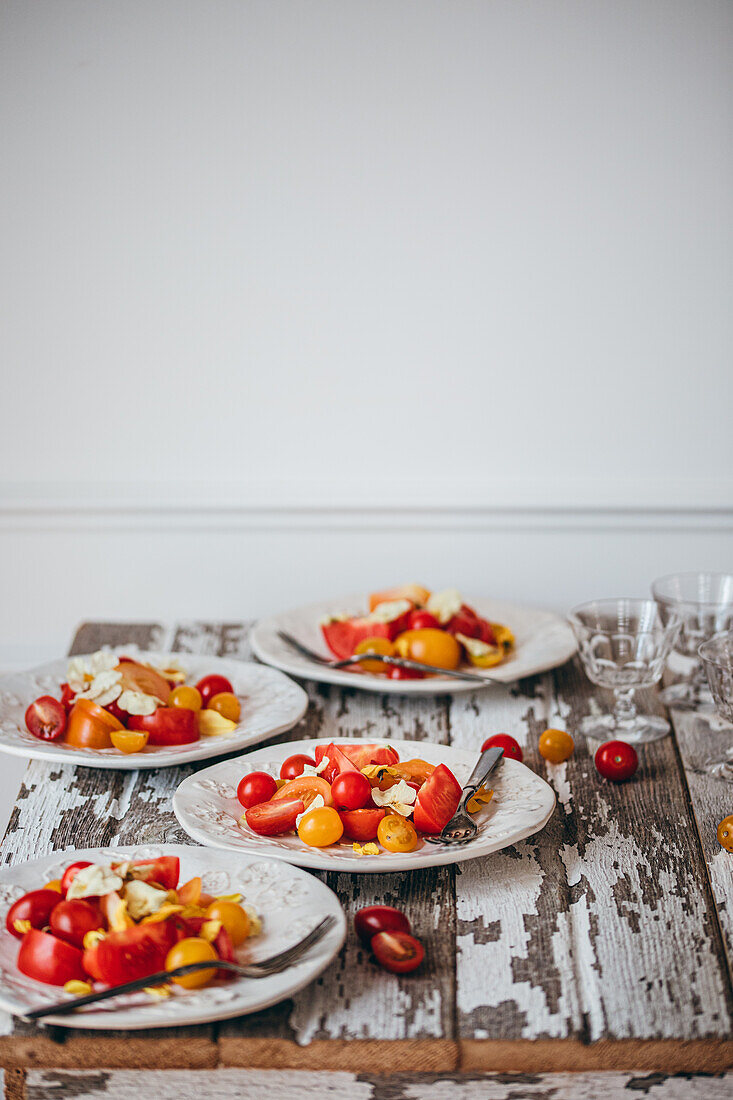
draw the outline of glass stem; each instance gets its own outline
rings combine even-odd
[[[637,715],[637,709],[633,700],[634,694],[634,688],[626,689],[614,689],[615,702],[614,715],[616,722],[621,724],[632,721]]]

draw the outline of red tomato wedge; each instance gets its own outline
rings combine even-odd
[[[349,811],[340,811],[339,816],[343,825],[343,837],[362,843],[376,839],[379,824],[386,814],[386,810],[379,808],[370,809],[366,808]]]
[[[306,807],[320,794],[323,798],[326,806],[333,806],[333,801],[330,784],[324,779],[319,776],[302,776],[285,783],[277,792],[270,801],[274,802],[295,800],[301,800]]]
[[[127,981],[147,976],[165,968],[165,961],[168,951],[177,941],[179,934],[175,921],[168,920],[146,925],[139,925],[117,932],[111,933],[93,947],[85,951],[83,957],[84,967],[90,976],[109,985],[117,985]]]
[[[32,928],[23,938],[17,960],[18,969],[27,976],[43,983],[60,986],[71,980],[85,980],[86,976],[82,963],[82,952],[78,948],[66,943],[52,935]]]
[[[461,787],[450,770],[442,763],[432,773],[419,790],[413,814],[414,825],[420,832],[432,834],[440,832],[455,813],[460,799]]]
[[[338,775],[349,771],[356,772],[360,770],[351,761],[334,743],[324,746],[318,746],[315,751],[315,757],[316,765],[320,764],[324,757],[328,757],[329,763],[322,775],[327,782],[332,783]]]
[[[328,648],[339,658],[345,658],[351,656],[360,642],[368,638],[384,638],[391,640],[406,629],[409,618],[409,611],[388,623],[377,622],[365,617],[355,617],[322,625],[321,629]]]
[[[380,764],[387,765],[399,763],[399,756],[392,747],[370,743],[333,744],[316,747],[314,755],[318,764],[325,754],[331,759],[330,751],[336,750],[344,756],[359,771],[371,764]]]
[[[151,883],[155,883],[167,890],[174,890],[178,884],[180,873],[180,861],[178,857],[168,856],[163,856],[156,859],[132,861],[131,866],[136,868],[135,877]]]
[[[273,800],[257,805],[246,810],[245,815],[246,822],[253,831],[261,835],[269,836],[282,834],[294,830],[296,819],[306,809],[302,799],[291,799],[285,800]]]
[[[148,731],[148,745],[173,746],[192,743],[200,739],[196,712],[181,707],[158,707],[155,712],[149,715],[131,715],[127,724],[130,730]]]

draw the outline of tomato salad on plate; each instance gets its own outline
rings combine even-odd
[[[61,741],[73,748],[89,750],[115,749],[124,754],[139,753],[147,746],[179,746],[198,741],[200,737],[220,735],[235,729],[241,716],[241,703],[228,678],[217,674],[205,676],[194,685],[186,683],[186,674],[174,663],[158,668],[131,657],[103,650],[86,657],[70,658],[66,681],[60,684],[59,698],[46,694],[33,701],[25,711],[25,724],[31,734],[42,741]]]
[[[77,995],[91,992],[94,986],[113,986],[191,963],[235,959],[234,949],[261,930],[261,920],[253,907],[242,904],[241,895],[214,897],[203,892],[200,876],[179,884],[179,857],[161,856],[146,860],[131,860],[101,864],[81,860],[68,865],[59,880],[41,884],[15,901],[6,915],[6,930],[20,941],[17,964],[21,974],[43,983],[64,987],[67,992]],[[180,987],[192,989],[226,978],[226,972],[211,968],[173,979]],[[150,995],[166,996],[166,987],[157,987]]]
[[[326,616],[319,623],[325,644],[338,659],[364,654],[364,659],[350,669],[395,680],[421,679],[431,674],[386,664],[368,657],[374,655],[400,657],[452,671],[464,665],[479,669],[490,668],[504,661],[515,646],[515,638],[508,626],[481,618],[455,588],[433,593],[419,585],[412,584],[370,594],[368,614],[333,613]]]
[[[279,779],[264,771],[250,772],[241,779],[236,795],[245,810],[242,820],[256,834],[267,837],[294,833],[309,847],[322,848],[348,841],[357,855],[378,855],[381,850],[396,853],[410,853],[423,844],[422,836],[439,834],[457,810],[462,788],[451,770],[444,764],[434,765],[420,758],[401,761],[396,750],[388,745],[361,743],[316,745],[312,758],[301,753],[288,757],[281,765]],[[468,803],[469,814],[490,801],[493,792],[482,787]]]

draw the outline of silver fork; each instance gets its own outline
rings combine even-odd
[[[302,643],[285,631],[278,631],[278,636],[283,641],[302,655],[322,666],[334,669],[346,668],[359,663],[366,658],[378,661],[386,665],[435,674],[464,681],[472,682],[479,686],[484,686],[493,682],[492,678],[457,670],[450,670],[403,658],[370,653],[352,656],[341,660],[329,660]]]
[[[256,979],[270,976],[285,969],[325,936],[336,923],[335,918],[328,914],[301,941],[269,958],[251,964],[243,965],[220,960],[192,963],[170,970],[160,972],[100,991],[17,1014],[23,1019],[33,1021],[51,1015],[65,1015],[85,1006],[125,994],[165,984],[174,978],[210,969],[216,969],[230,972],[238,976]]]
[[[467,802],[483,784],[502,758],[504,749],[497,747],[491,747],[482,753],[462,792],[456,812],[438,836],[424,835],[424,841],[435,844],[465,844],[476,836],[478,829],[476,822],[469,816],[465,808]]]

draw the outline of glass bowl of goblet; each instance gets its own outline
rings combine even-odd
[[[676,653],[694,661],[683,679],[666,687],[659,696],[665,705],[685,710],[712,711],[713,705],[702,664],[698,654],[700,645],[718,633],[733,628],[733,574],[706,572],[683,572],[660,577],[652,583],[652,593],[658,605],[663,622],[672,616],[680,619],[681,625],[674,648]]]
[[[733,629],[716,635],[699,646],[698,652],[718,715],[728,723],[733,723]],[[708,760],[702,767],[709,774],[733,783],[733,743],[722,758]],[[732,728],[728,733],[733,734]]]
[[[657,740],[670,732],[669,723],[660,716],[639,713],[633,696],[637,689],[651,687],[660,680],[680,626],[679,619],[671,615],[665,624],[655,602],[648,599],[614,598],[588,602],[573,609],[568,617],[578,642],[580,659],[591,683],[614,692],[614,707],[612,713],[592,714],[581,721],[579,729],[586,737],[597,740],[619,739],[634,744]]]

